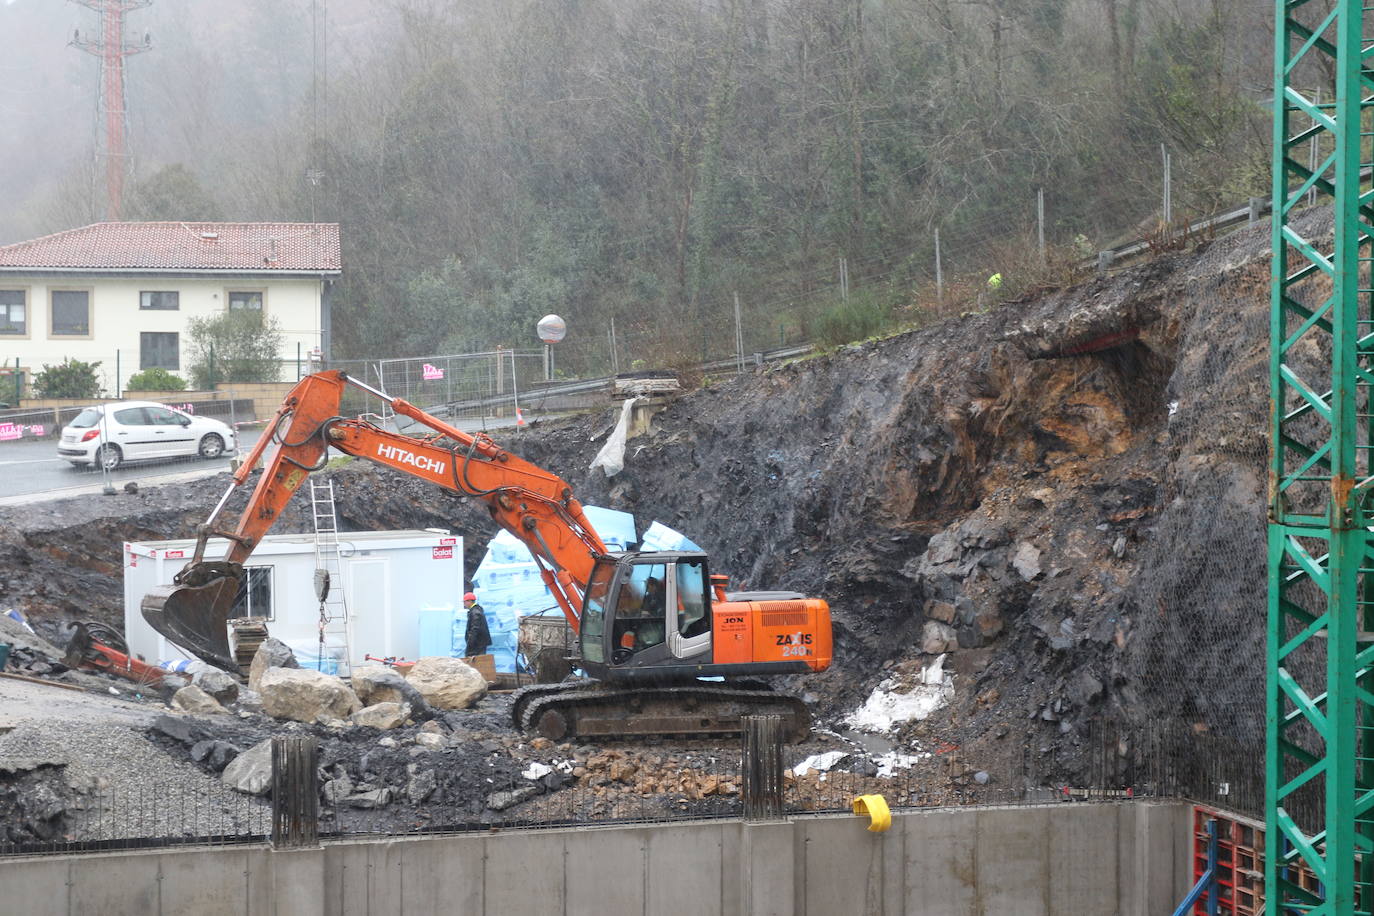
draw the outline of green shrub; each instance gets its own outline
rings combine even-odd
[[[188,323],[190,342],[189,350],[191,379],[196,389],[209,390],[218,382],[277,382],[280,365],[279,355],[284,339],[278,320],[257,311],[234,310],[213,317],[191,318]]]
[[[186,381],[168,370],[163,368],[151,368],[142,371],[130,377],[124,388],[129,391],[180,391],[185,389]]]
[[[815,336],[826,345],[835,346],[876,336],[889,328],[891,321],[890,308],[880,297],[869,291],[855,291],[847,302],[837,303],[823,312],[815,321]]]
[[[33,375],[32,388],[35,396],[41,398],[93,398],[101,395],[102,386],[96,370],[101,365],[100,361],[89,363],[68,358],[57,366],[43,365],[42,370]]]

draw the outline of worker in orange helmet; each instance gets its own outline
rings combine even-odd
[[[475,594],[468,591],[463,598],[468,614],[465,634],[466,654],[470,657],[486,654],[491,642],[491,637],[483,608],[477,602]]]

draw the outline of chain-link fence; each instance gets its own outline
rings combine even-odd
[[[487,352],[373,360],[343,360],[330,362],[329,368],[340,370],[393,397],[399,397],[438,416],[449,419],[514,418],[516,409],[524,403],[542,403],[541,395],[548,387],[551,369],[545,350],[496,350]],[[344,414],[349,415],[371,414],[390,419],[393,413],[384,402],[356,388],[350,388],[344,394]]]

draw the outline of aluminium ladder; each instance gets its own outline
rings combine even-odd
[[[340,675],[347,675],[351,657],[348,620],[339,547],[337,517],[332,481],[311,481],[311,498],[315,535],[315,558],[317,579],[322,572],[328,576],[330,587],[327,595],[320,603],[319,634],[320,654],[322,664],[324,658],[333,657],[340,659]]]

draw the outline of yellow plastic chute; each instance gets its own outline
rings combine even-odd
[[[891,825],[891,813],[885,798],[880,795],[863,795],[855,798],[853,802],[853,812],[857,815],[870,817],[870,823],[867,829],[871,832],[883,832],[889,829]]]

